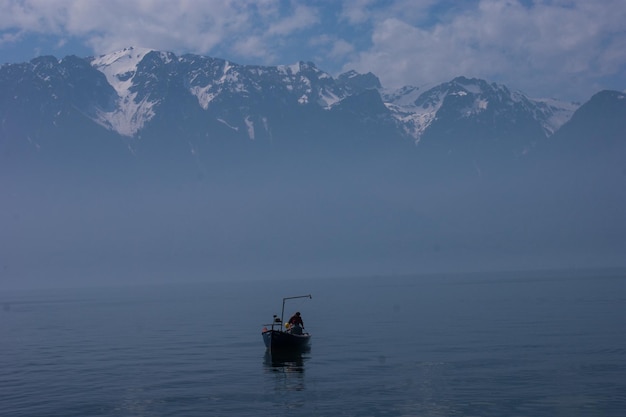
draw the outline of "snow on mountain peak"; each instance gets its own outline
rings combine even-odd
[[[453,80],[453,84],[460,86],[465,90],[465,92],[474,94],[478,95],[483,94],[483,90],[478,81],[476,80],[468,79],[464,77],[459,77]]]
[[[452,105],[457,105],[457,115],[464,118],[476,116],[492,108],[497,110],[501,105],[514,111],[523,111],[530,112],[535,119],[540,123],[546,135],[550,136],[570,118],[579,105],[575,103],[567,103],[556,100],[538,99],[530,99],[521,92],[517,91],[511,92],[506,86],[487,82],[483,80],[458,77],[449,82],[426,88],[406,87],[393,91],[381,91],[385,104],[404,131],[418,141],[431,124],[437,119],[437,115],[445,101]]]
[[[118,97],[116,109],[112,111],[99,111],[97,120],[100,124],[125,136],[132,136],[140,130],[154,115],[153,105],[157,102],[151,102],[145,98],[136,102],[137,92],[131,92],[134,77],[136,74],[138,65],[152,49],[131,47],[118,51],[97,57],[91,61],[91,65],[104,74],[108,82],[117,92]]]
[[[384,92],[383,98],[387,107],[402,127],[406,134],[414,138],[417,143],[424,132],[436,118],[437,113],[441,107],[448,91],[441,91],[434,88],[422,93],[420,88],[407,86],[392,92]]]
[[[193,71],[189,73],[188,91],[196,97],[200,106],[206,110],[215,99],[223,93],[248,95],[255,92],[263,93],[264,85],[258,78],[277,76],[286,92],[294,97],[301,106],[315,103],[328,111],[353,93],[372,88],[378,89],[385,105],[400,127],[417,141],[438,117],[439,110],[444,106],[463,118],[477,116],[484,112],[495,111],[501,114],[518,111],[530,112],[531,116],[541,123],[548,137],[572,116],[578,105],[546,100],[534,100],[517,91],[511,91],[505,86],[475,78],[458,77],[448,82],[420,88],[410,85],[394,91],[384,90],[373,73],[362,75],[352,70],[339,76],[336,82],[331,76],[316,67],[313,63],[300,61],[291,65],[281,65],[271,68],[247,67],[226,61],[205,58],[207,66],[198,67],[193,60]],[[99,110],[96,122],[125,136],[133,136],[153,118],[158,100],[150,99],[151,95],[142,93],[142,77],[136,77],[141,62],[153,50],[144,48],[129,48],[91,59],[91,65],[103,73],[117,94],[117,104],[112,111]],[[242,126],[252,140],[255,136],[253,119],[244,119]],[[163,64],[171,63],[175,58],[174,54],[159,52],[160,60]]]
[[[91,65],[100,71],[106,76],[107,80],[120,96],[124,94],[132,84],[131,80],[135,73],[139,62],[152,50],[144,48],[135,48],[131,47],[95,58],[91,61]]]
[[[551,135],[555,132],[571,118],[573,114],[580,106],[578,103],[560,101],[555,99],[547,99],[544,98],[532,100],[540,106],[540,110],[543,114],[545,118],[545,122],[543,124],[543,128]]]
[[[295,75],[299,73],[300,72],[301,64],[302,63],[298,62],[290,65],[278,65],[277,68],[279,72],[285,75]]]
[[[328,110],[329,109],[346,97],[340,96],[329,90],[324,89],[320,91],[318,103],[324,108]]]
[[[391,104],[403,107],[410,107],[415,106],[416,101],[422,93],[422,91],[419,87],[411,86],[406,86],[396,90],[390,90],[382,89],[381,94],[384,101]]]

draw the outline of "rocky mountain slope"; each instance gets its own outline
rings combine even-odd
[[[327,143],[356,142],[362,140],[413,142],[425,147],[441,147],[448,151],[478,141],[500,147],[509,154],[523,154],[554,133],[570,118],[579,105],[553,100],[532,99],[519,92],[483,80],[460,77],[429,89],[406,87],[393,91],[385,90],[375,75],[349,72],[334,78],[311,63],[301,62],[288,66],[271,67],[240,65],[220,59],[194,55],[177,56],[171,53],[137,48],[129,48],[103,56],[88,58],[68,57],[58,60],[52,57],[39,57],[28,63],[4,65],[0,70],[0,110],[2,117],[0,135],[3,143],[24,140],[39,148],[55,130],[68,129],[75,134],[90,136],[104,134],[101,130],[125,139],[131,149],[140,147],[138,139],[166,135],[185,138],[191,141],[254,141],[267,144],[287,144],[299,141],[317,141]]]

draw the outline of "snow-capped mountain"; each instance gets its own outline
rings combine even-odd
[[[142,129],[144,125],[155,116],[154,108],[159,102],[159,97],[152,97],[141,89],[139,67],[146,55],[152,51],[148,49],[141,49],[129,48],[93,59],[91,65],[104,74],[108,82],[114,89],[117,94],[116,105],[111,109],[98,109],[95,121],[107,128],[125,136],[133,136]],[[168,58],[168,53],[159,54],[159,58],[166,62]]]
[[[385,89],[374,74],[361,74],[350,71],[335,78],[308,62],[277,66],[241,65],[221,59],[189,54],[178,56],[172,53],[139,48],[128,48],[102,56],[85,58],[71,56],[58,60],[52,57],[39,57],[28,63],[3,65],[0,69],[0,109],[2,116],[0,131],[4,142],[21,137],[39,147],[55,129],[81,129],[81,136],[111,135],[123,138],[134,148],[141,139],[145,146],[155,137],[165,136],[187,140],[189,152],[202,145],[202,141],[254,141],[260,143],[287,145],[299,141],[337,144],[364,140],[384,142],[419,143],[418,148],[440,148],[446,151],[487,146],[512,155],[524,155],[560,129],[580,105],[551,99],[532,99],[520,92],[485,80],[460,77],[445,83],[427,88],[408,86],[392,91]]]
[[[507,134],[497,131],[509,123],[511,129],[518,128],[521,121],[536,125],[546,138],[550,136],[569,119],[579,104],[559,101],[554,99],[532,99],[518,91],[511,91],[505,86],[478,79],[459,77],[449,82],[426,89],[408,86],[395,91],[383,93],[386,104],[392,112],[405,132],[418,141],[425,135],[430,128],[442,123],[446,125],[444,129],[451,134],[461,134],[453,129],[454,124],[462,125],[462,130],[466,129],[468,123],[488,128],[480,134],[494,135]]]
[[[379,79],[373,74],[359,74],[353,71],[342,74],[336,79],[316,68],[314,64],[301,62],[296,64],[273,67],[242,66],[222,60],[192,55],[177,57],[170,53],[153,51],[146,49],[130,48],[95,58],[91,62],[92,66],[103,73],[118,95],[116,108],[111,111],[100,111],[96,122],[122,135],[134,136],[155,116],[155,108],[162,97],[153,97],[145,91],[151,84],[140,76],[150,69],[143,60],[151,53],[152,69],[170,66],[183,80],[188,92],[197,98],[198,104],[204,110],[221,105],[226,100],[237,97],[251,102],[262,101],[264,97],[280,94],[283,98],[299,105],[313,104],[327,111],[346,98],[369,89],[380,91],[385,104],[401,129],[408,135],[418,141],[433,122],[444,104],[456,106],[455,110],[462,119],[488,113],[490,104],[497,116],[507,117],[507,107],[517,114],[521,112],[537,120],[548,137],[570,118],[577,105],[553,100],[533,100],[518,92],[510,92],[506,87],[475,79],[457,78],[450,82],[422,91],[415,87],[407,87],[388,93],[383,92]],[[254,139],[259,128],[266,132],[270,129],[267,116],[258,115],[259,124],[253,121],[254,117],[250,114],[243,117],[243,121],[218,118],[221,123],[235,130],[245,127],[249,138]],[[158,81],[157,74],[152,73],[152,82]],[[461,107],[453,101],[462,101]]]
[[[269,115],[278,108],[288,106],[311,107],[329,110],[346,98],[363,89],[354,81],[363,77],[357,74],[336,80],[311,63],[299,62],[293,65],[283,65],[274,67],[244,66],[224,60],[194,55],[185,55],[178,57],[170,53],[134,48],[129,48],[114,53],[89,59],[91,66],[104,74],[108,82],[117,92],[115,109],[99,109],[95,121],[108,129],[129,137],[137,136],[156,116],[163,102],[175,96],[186,95],[194,97],[198,108],[224,127],[238,133],[244,133],[250,140],[271,134],[272,128]]]

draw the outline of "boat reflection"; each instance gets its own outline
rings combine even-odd
[[[276,372],[286,372],[290,373],[295,372],[300,373],[304,373],[304,363],[309,358],[305,356],[308,351],[289,351],[281,352],[266,350],[264,358],[264,365],[270,370]]]
[[[305,379],[304,375],[305,363],[308,359],[307,353],[302,351],[290,352],[273,352],[266,350],[264,357],[264,366],[267,373],[271,378],[275,385],[274,389],[280,393],[300,391],[305,391]],[[297,406],[297,402],[291,397],[288,403],[289,407]]]

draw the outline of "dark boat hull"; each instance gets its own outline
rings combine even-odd
[[[311,336],[306,333],[301,335],[297,335],[286,332],[275,330],[265,330],[262,334],[265,345],[269,350],[300,350],[307,349],[310,345]]]

